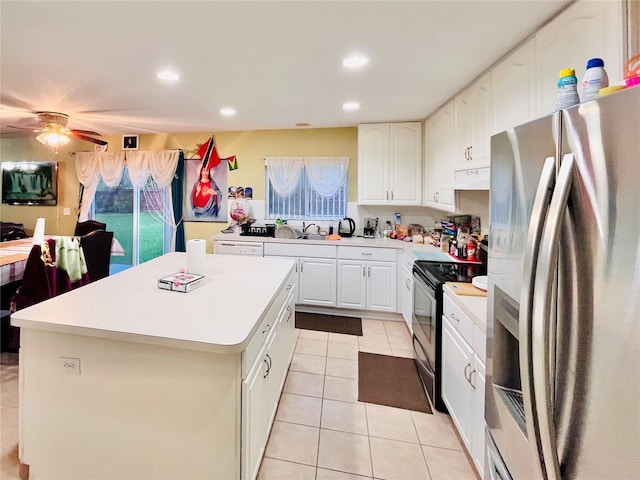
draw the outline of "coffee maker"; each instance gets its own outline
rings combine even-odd
[[[364,218],[363,238],[375,238],[378,230],[378,218]]]

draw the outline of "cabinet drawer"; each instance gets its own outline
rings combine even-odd
[[[462,310],[451,300],[449,296],[445,294],[444,296],[443,309],[443,313],[464,339],[470,346],[472,343],[472,332],[473,324],[470,318],[462,312]]]
[[[338,246],[338,258],[343,259],[374,261],[384,261],[397,262],[397,251],[393,248],[383,248],[361,247],[354,247]]]
[[[264,256],[271,255],[294,257],[330,258],[336,258],[336,251],[337,247],[334,245],[305,245],[297,243],[265,243],[264,248]]]

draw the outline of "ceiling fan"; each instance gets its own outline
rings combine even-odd
[[[44,111],[36,112],[36,118],[39,126],[29,127],[15,126],[7,125],[7,127],[39,133],[35,138],[43,144],[56,147],[68,143],[71,137],[93,143],[99,146],[106,146],[108,142],[88,136],[93,135],[101,136],[97,132],[86,130],[71,129],[67,128],[69,116],[63,113]]]

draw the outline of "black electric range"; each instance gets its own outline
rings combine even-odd
[[[486,266],[480,263],[453,263],[426,261],[415,261],[413,271],[422,277],[424,281],[428,282],[435,286],[448,282],[456,282],[471,283],[474,276],[486,275]]]
[[[432,407],[443,412],[447,411],[441,395],[442,335],[443,293],[443,286],[445,282],[459,282],[470,283],[475,276],[486,275],[486,265],[478,263],[464,263],[420,261],[416,261],[413,268],[414,284],[414,308],[412,318],[413,340],[416,365]]]

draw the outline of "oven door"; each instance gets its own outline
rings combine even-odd
[[[437,333],[436,326],[437,305],[435,295],[435,288],[427,284],[424,280],[414,273],[414,308],[412,318],[412,324],[414,335],[414,348],[416,361],[420,375],[430,398],[432,405],[434,402],[434,389],[436,366],[436,337]]]

